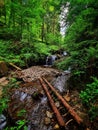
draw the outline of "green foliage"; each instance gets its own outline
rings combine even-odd
[[[2,114],[4,110],[7,110],[8,104],[10,97],[9,90],[16,87],[16,88],[20,86],[18,85],[20,84],[16,83],[18,81],[14,78],[11,78],[8,84],[9,85],[6,85],[3,89],[3,94],[1,95],[3,95],[0,99],[0,114]]]
[[[26,120],[19,120],[16,122],[17,126],[12,127],[8,127],[4,129],[6,130],[10,130],[8,129],[13,130],[19,130],[23,129],[24,130],[28,130],[27,126],[26,125],[27,121],[26,123]]]
[[[93,121],[95,118],[96,120],[96,118],[98,115],[98,106],[91,106],[91,107],[88,113],[91,121]]]
[[[64,58],[56,62],[55,62],[54,66],[59,69],[64,70],[68,70],[69,66],[70,61],[71,63],[70,59],[71,61],[70,57],[65,57],[67,58]]]
[[[98,73],[97,75],[98,67],[98,35],[95,34],[98,33],[98,1],[92,0],[73,0],[75,1],[69,0],[71,1],[66,0],[66,2],[70,2],[68,9],[68,13],[65,19],[68,25],[67,24],[67,29],[65,34],[64,43],[64,47],[68,52],[70,57],[61,61],[57,64],[58,68],[60,68],[64,70],[69,66],[71,67],[72,75],[71,80],[76,82],[75,86],[82,90],[80,94],[80,96],[83,102],[88,109],[88,113],[91,120],[94,120],[98,113],[98,108],[96,104],[98,103],[98,98],[97,100],[98,94]],[[92,76],[97,78],[93,78],[94,81],[92,83],[88,83],[91,81],[90,77]],[[86,86],[85,90],[83,91],[84,86]],[[79,84],[80,82],[80,86]]]
[[[50,45],[49,47],[48,45],[49,52],[53,52],[58,50],[60,48],[56,45]]]
[[[6,111],[8,107],[8,103],[10,98],[11,93],[9,93],[9,90],[16,87],[16,88],[19,87],[19,81],[17,84],[17,80],[15,78],[11,78],[8,84],[9,85],[7,85],[4,87],[2,97],[0,99],[0,114],[1,114],[5,111]],[[23,120],[19,120],[16,122],[16,126],[10,127],[10,126],[5,128],[5,130],[10,130],[8,129],[13,130],[21,130],[22,129],[27,130],[28,129],[26,125],[27,121],[25,119]],[[19,111],[18,115],[19,117],[24,116],[24,115],[26,112],[26,110],[22,109],[23,110]]]
[[[15,46],[17,45],[14,46],[14,43],[11,41],[6,41],[0,40],[0,51],[1,49],[0,54],[0,59],[6,62],[10,62],[9,63],[11,62],[19,65],[22,66],[24,65],[24,61],[22,61],[20,55],[18,55],[20,50],[19,45]],[[17,55],[15,51],[17,50]]]
[[[2,114],[4,110],[6,110],[8,106],[8,101],[10,100],[6,97],[2,97],[4,98],[0,98],[0,114]]]
[[[49,54],[49,50],[47,45],[44,43],[36,43],[34,46],[34,47],[36,51],[36,53],[39,53],[41,55],[48,55]]]
[[[3,94],[1,95],[3,95],[0,99],[0,114],[3,113],[4,110],[7,110],[9,99],[10,101],[10,97],[9,90],[16,87],[16,88],[19,87],[19,83],[16,82],[18,81],[14,78],[11,78],[9,82],[3,89]]]
[[[64,68],[69,65],[72,69],[72,74],[73,72],[74,77],[77,76],[79,77],[87,74],[89,76],[88,79],[90,79],[90,76],[97,76],[94,70],[97,70],[98,58],[98,37],[96,34],[96,33],[98,30],[98,21],[97,23],[98,13],[97,8],[98,2],[96,2],[96,6],[94,2],[94,1],[87,0],[85,2],[81,0],[77,0],[73,1],[70,1],[70,2],[69,7],[69,11],[67,15],[67,19],[68,25],[67,30],[65,36],[64,42],[66,50],[69,52],[70,56],[70,60],[66,61],[61,61],[63,62],[58,64],[62,68]],[[64,67],[64,63],[65,65],[65,67]],[[69,2],[69,1],[65,1],[68,2]]]
[[[35,63],[42,59],[42,60],[45,59],[46,56],[57,50],[58,50],[58,46],[56,45],[46,45],[45,43],[39,42],[31,42],[28,44],[29,43],[17,42],[15,43],[11,41],[0,41],[0,50],[1,48],[0,56],[0,60],[2,60],[9,63],[11,62],[17,65],[22,67],[23,66],[29,66],[27,65],[31,63],[29,62],[34,62],[32,63],[36,62]]]
[[[52,33],[48,33],[46,36],[46,41],[52,45],[60,45],[61,43],[61,35],[59,34],[54,35],[53,32]]]
[[[36,1],[38,0],[20,1],[17,0],[15,1],[10,0],[12,1],[5,1],[2,7],[1,8],[1,21],[2,29],[0,30],[1,38],[4,39],[10,39],[26,41],[30,42],[33,39],[37,39],[35,38],[41,39],[45,39],[46,34],[51,32],[51,29],[55,31],[55,35],[58,31],[59,34],[58,30],[56,31],[58,23],[58,19],[59,15],[58,15],[60,7],[60,2],[57,0],[55,2],[51,0],[51,1],[44,0]],[[54,20],[54,16],[56,15],[56,17]],[[53,22],[55,22],[55,25],[53,25]],[[50,14],[51,12],[52,14],[52,15]],[[48,32],[46,31],[49,30]],[[48,25],[49,23],[49,27]]]
[[[23,109],[19,111],[18,114],[19,117],[23,116],[26,112],[26,111],[27,110]]]
[[[0,51],[1,49],[0,55],[0,59],[2,59],[8,62],[12,62],[17,65],[23,67],[23,66],[27,66],[28,68],[29,64],[36,62],[34,63],[36,63],[40,60],[44,59],[45,56],[50,54],[51,51],[56,49],[59,44],[60,44],[61,38],[59,30],[59,21],[58,21],[60,10],[61,3],[57,0],[56,1],[50,0],[49,1],[45,0],[39,0],[41,1],[36,0],[22,1],[17,0],[13,1],[12,0],[8,1],[4,1],[4,2],[1,8],[1,16],[2,16],[0,20],[0,38],[2,39],[0,42]],[[45,45],[49,42],[49,46]],[[37,41],[39,42],[34,42]]]
[[[81,91],[80,96],[84,105],[89,108],[89,112],[88,112],[90,116],[91,120],[95,118],[97,116],[98,112],[98,106],[96,106],[96,104],[98,100],[98,79],[97,78],[93,78],[94,81],[91,83],[86,85],[86,89],[83,91]]]
[[[98,79],[94,78],[92,79],[94,80],[91,84],[87,84],[85,91],[81,91],[80,97],[81,97],[84,103],[88,106],[90,106],[91,103],[94,103],[97,98],[98,94]]]
[[[18,88],[19,86],[19,81],[18,83],[16,78],[11,78],[9,81],[8,86],[7,84],[4,90],[5,92],[8,88],[8,90],[14,88]]]
[[[17,130],[21,130],[19,129],[24,128],[24,130],[27,130],[27,127],[25,126],[26,122],[25,120],[18,120],[17,123],[18,127]]]

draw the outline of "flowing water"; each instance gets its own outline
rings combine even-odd
[[[47,56],[46,61],[46,66],[51,65],[53,65],[54,61],[58,58],[57,57],[56,55],[50,55],[52,56]]]
[[[46,113],[47,111],[51,112],[51,107],[50,107],[46,96],[39,82],[28,82],[30,83],[25,83],[25,85],[23,85],[16,89],[13,89],[11,93],[10,91],[11,96],[10,103],[9,101],[8,113],[13,121],[16,122],[18,120],[24,119],[27,120],[28,123],[27,124],[28,130],[53,130],[53,124],[52,119],[50,119],[50,123],[47,125],[45,121],[45,118],[47,118],[47,114]],[[53,76],[50,75],[50,81],[52,81],[53,86],[57,88],[61,93],[64,92],[66,92],[67,88],[67,81],[70,76],[70,72],[71,71],[67,70],[66,71],[59,74],[60,73],[55,73],[57,74],[55,75],[59,75],[55,77],[53,72],[51,72],[51,74],[53,73]],[[8,118],[4,116],[6,115],[0,115],[0,130],[4,130],[3,129],[8,122],[7,121],[11,119],[6,119]],[[21,110],[25,110],[27,112],[23,114],[22,117],[18,116],[18,114]],[[56,57],[54,56],[52,56],[52,61],[54,62]],[[50,71],[50,68],[47,68],[47,70],[49,69]],[[48,78],[47,76],[46,78]],[[48,75],[49,77],[49,74]]]
[[[27,89],[27,85],[26,87],[21,87],[12,91],[11,102],[10,102],[8,110],[9,114],[14,121],[21,120],[20,118],[26,119],[28,123],[27,124],[28,130],[52,130],[51,122],[50,121],[49,125],[45,125],[45,118],[47,115],[46,116],[46,111],[50,110],[50,108],[48,104],[47,98],[44,93],[44,92],[41,91],[40,94],[38,88],[36,87],[28,86],[28,87]],[[2,115],[1,117],[0,115],[0,121],[3,121],[1,122],[0,123],[0,130],[3,130],[3,127],[7,124],[6,117]],[[21,110],[25,110],[27,112],[23,114],[22,117],[18,117],[17,112],[18,114]]]
[[[51,126],[47,126],[44,124],[44,120],[46,115],[46,110],[48,110],[49,109],[47,103],[47,99],[46,96],[42,97],[38,104],[36,104],[32,112],[32,116],[31,114],[32,118],[31,116],[32,120],[31,118],[28,126],[28,130],[51,130]]]
[[[62,93],[67,91],[68,87],[68,80],[71,74],[70,70],[67,70],[63,72],[59,75],[57,75],[59,76],[55,78],[52,82],[53,86],[59,90],[59,92],[61,92]]]

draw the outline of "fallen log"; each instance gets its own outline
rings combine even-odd
[[[46,86],[41,78],[39,78],[39,80],[45,92],[46,93],[49,100],[51,106],[57,118],[58,122],[61,127],[65,127],[65,123],[59,111],[55,105],[55,104],[49,92],[48,91],[48,90]]]
[[[73,117],[76,121],[78,124],[82,124],[83,122],[83,121],[77,114],[73,109],[64,99],[56,90],[45,78],[42,79],[46,82],[44,83],[48,83],[47,84],[51,89],[57,96],[59,99],[59,101],[60,99],[62,103]]]
[[[18,70],[22,70],[22,69],[12,63],[9,63],[11,66]]]

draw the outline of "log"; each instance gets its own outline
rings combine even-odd
[[[83,123],[83,121],[77,114],[73,109],[65,100],[57,91],[45,78],[42,79],[46,82],[44,83],[48,83],[47,84],[55,94],[56,94],[59,99],[60,101],[61,99],[62,104],[65,106],[68,111],[76,121],[79,125]]]
[[[22,70],[22,69],[12,63],[9,63],[11,66],[18,70]]]
[[[65,127],[65,123],[59,111],[55,105],[55,104],[49,92],[48,91],[48,90],[42,79],[43,78],[39,78],[39,80],[48,98],[51,106],[55,114],[59,124],[61,127]]]

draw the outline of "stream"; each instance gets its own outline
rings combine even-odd
[[[56,123],[53,118],[52,111],[47,99],[47,98],[39,82],[35,78],[34,81],[30,81],[26,83],[23,83],[19,88],[11,90],[11,98],[9,104],[8,110],[8,114],[9,114],[11,119],[15,122],[18,120],[20,120],[25,119],[27,122],[27,126],[28,130],[53,130]],[[27,72],[25,74],[24,72],[24,69],[23,72],[25,75],[29,71],[29,78],[31,74],[32,75],[31,77],[33,80],[33,75],[37,73],[37,74],[39,73],[38,77],[40,77],[40,75],[47,75],[48,73],[48,76],[45,76],[51,83],[55,87],[59,90],[60,93],[65,93],[67,90],[67,81],[70,76],[70,72],[64,72],[60,73],[56,70],[51,68],[46,68],[46,69],[42,67],[43,68],[39,67],[32,67],[32,68],[25,70]],[[0,130],[3,130],[8,124],[6,115],[1,115],[0,118]],[[24,78],[26,81],[26,77],[23,75],[25,78]],[[24,111],[22,115],[21,113],[22,111]],[[34,70],[33,72],[33,68],[34,68]],[[28,78],[28,75],[27,76]],[[20,116],[19,114],[20,113]]]

